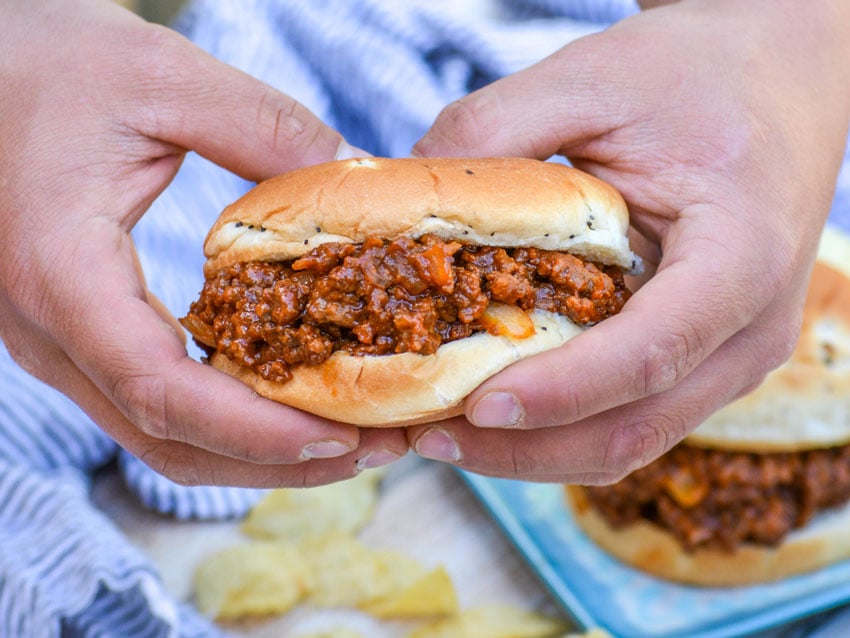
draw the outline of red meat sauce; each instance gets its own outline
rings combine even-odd
[[[282,383],[291,377],[291,366],[319,364],[339,349],[355,355],[377,355],[410,352],[431,355],[442,344],[485,331],[479,320],[491,301],[514,305],[526,310],[537,308],[565,315],[580,325],[594,324],[619,311],[629,296],[620,268],[588,263],[573,255],[530,248],[481,247],[427,235],[417,239],[402,237],[389,241],[373,237],[360,244],[324,243],[292,262],[238,262],[210,276],[182,322],[208,354],[217,351],[250,368],[266,379]]]
[[[622,528],[643,519],[658,525],[674,535],[686,550],[709,548],[732,552],[743,542],[774,547],[792,530],[806,524],[816,512],[850,501],[850,445],[808,451],[759,454],[705,449],[680,444],[649,465],[636,471],[614,485],[584,488],[590,504],[615,528]]]

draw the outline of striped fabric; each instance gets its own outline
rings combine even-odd
[[[291,94],[356,145],[380,155],[404,156],[444,105],[482,84],[531,64],[570,41],[635,12],[634,0],[409,0],[400,3],[381,0],[240,0],[198,0],[181,16],[176,27],[215,56]],[[166,593],[150,561],[127,542],[114,525],[93,507],[87,494],[92,471],[117,459],[127,486],[146,507],[181,519],[239,517],[262,496],[258,490],[179,486],[156,474],[116,446],[73,403],[20,370],[0,346],[0,556],[0,638],[96,636],[219,636],[220,631]],[[137,226],[134,235],[150,287],[177,316],[182,313],[200,289],[203,233],[223,206],[244,192],[251,185],[190,153],[176,179]],[[835,209],[850,210],[850,171],[843,171]],[[835,221],[850,229],[850,218],[836,214]]]

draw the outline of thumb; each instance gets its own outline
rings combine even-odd
[[[138,128],[147,136],[192,151],[249,180],[259,181],[284,171],[337,158],[369,155],[349,146],[338,132],[324,124],[307,108],[294,99],[241,71],[214,58],[175,32],[167,31],[155,55],[162,63],[155,86],[141,89],[156,92],[155,107]]]
[[[449,105],[441,112],[431,128],[414,146],[413,154],[424,156],[517,156],[545,159],[559,153],[566,154],[581,145],[610,131],[612,118],[603,108],[612,101],[604,98],[612,91],[604,80],[604,69],[598,69],[593,44],[596,34],[579,39],[538,63],[524,70],[505,77]]]

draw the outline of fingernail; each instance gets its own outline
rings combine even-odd
[[[326,440],[312,443],[305,445],[302,449],[300,457],[301,460],[307,460],[317,458],[333,458],[341,456],[351,451],[351,447],[343,442],[335,440]]]
[[[358,460],[355,467],[357,472],[367,469],[375,468],[387,465],[396,461],[401,457],[393,451],[384,449],[382,450],[375,450],[369,453],[364,457]]]
[[[474,407],[470,419],[473,424],[480,427],[516,427],[521,425],[524,416],[522,408],[514,396],[504,392],[494,392],[484,396]]]
[[[348,144],[345,140],[342,140],[337,150],[335,157],[336,160],[341,160],[357,158],[370,157],[371,154],[361,149]]]
[[[460,461],[462,457],[461,452],[454,438],[445,430],[441,428],[432,428],[425,432],[417,441],[415,445],[416,452],[421,456],[436,460],[454,462]]]

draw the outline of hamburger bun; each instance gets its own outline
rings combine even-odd
[[[527,246],[567,252],[595,262],[630,270],[636,268],[636,258],[629,248],[627,233],[630,218],[624,201],[615,189],[593,176],[563,165],[520,158],[464,159],[363,158],[331,162],[296,170],[264,181],[225,209],[208,234],[204,247],[206,275],[232,263],[254,260],[280,261],[298,258],[320,244],[330,242],[356,243],[375,235],[388,238],[399,236],[418,237],[428,233],[483,246]]]
[[[828,227],[822,238],[805,305],[801,335],[789,361],[770,373],[757,389],[718,411],[686,438],[684,445],[694,448],[758,454],[775,453],[801,453],[850,445],[850,238]],[[731,586],[767,582],[814,570],[850,557],[850,502],[821,511],[773,545],[744,542],[731,551],[707,546],[688,551],[670,531],[647,519],[616,528],[593,506],[586,487],[566,486],[566,501],[578,526],[599,546],[626,564],[662,578],[700,586]]]
[[[744,451],[768,452],[795,451],[850,444],[850,237],[828,226],[822,237],[805,304],[800,336],[790,359],[769,374],[761,385],[752,392],[726,406],[711,416],[686,438],[687,443],[695,446]]]
[[[628,212],[622,197],[609,185],[589,175],[562,165],[518,158],[464,159],[403,159],[365,158],[332,162],[296,170],[262,182],[224,210],[206,237],[204,273],[209,277],[232,264],[255,261],[272,262],[296,260],[325,243],[357,244],[371,237],[385,238],[435,236],[442,240],[482,246],[527,247],[566,252],[592,262],[626,271],[639,270],[639,260],[628,247]],[[354,355],[338,350],[320,364],[292,367],[292,378],[283,383],[269,379],[215,351],[208,359],[213,366],[245,382],[260,395],[327,418],[366,426],[403,425],[438,420],[462,413],[462,401],[480,383],[517,360],[561,345],[584,329],[563,316],[534,309],[520,318],[530,329],[513,331],[509,314],[505,330],[479,333],[441,345],[436,353],[424,355],[411,352],[376,355]]]

